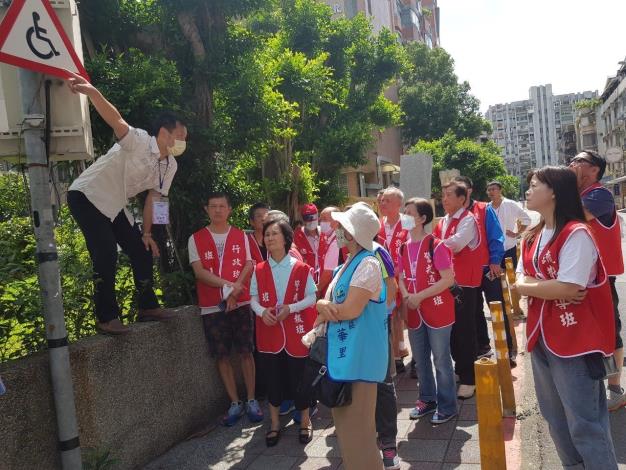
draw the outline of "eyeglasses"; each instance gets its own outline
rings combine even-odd
[[[574,164],[587,163],[593,166],[600,167],[601,167],[600,163],[598,161],[597,157],[596,157],[591,154],[585,153],[586,156],[577,156],[571,159],[569,165],[570,166]]]

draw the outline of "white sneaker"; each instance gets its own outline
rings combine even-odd
[[[615,411],[621,408],[626,405],[626,395],[623,388],[621,388],[621,393],[617,393],[612,390],[607,389],[607,406],[610,411]]]
[[[474,395],[475,391],[475,387],[476,386],[472,385],[460,384],[457,393],[457,397],[460,399],[468,399],[472,397]]]

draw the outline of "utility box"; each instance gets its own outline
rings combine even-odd
[[[48,112],[50,116],[50,159],[54,161],[75,160],[93,160],[93,146],[89,113],[88,99],[85,95],[73,94],[61,79],[50,76],[43,76],[40,90],[42,103],[45,102],[45,81],[50,80],[50,100]],[[23,119],[18,68],[4,63],[0,63],[0,159],[15,163],[25,162],[24,143],[21,134]],[[79,58],[83,62],[83,53],[78,10],[75,0],[50,0],[50,3],[58,17]],[[8,7],[6,3],[0,0],[0,20],[5,16]]]

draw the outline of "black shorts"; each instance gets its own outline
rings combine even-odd
[[[619,304],[619,299],[615,285],[616,280],[616,276],[610,276],[609,278],[613,303],[614,311],[615,324],[616,338],[616,344],[615,349],[619,349],[623,347],[623,341],[621,335],[621,320],[618,306]]]
[[[205,335],[207,339],[210,356],[219,359],[229,356],[233,352],[241,354],[246,353],[252,353],[254,349],[253,338],[254,331],[253,324],[254,319],[250,307],[246,305],[233,310],[229,312],[219,312],[207,314],[202,316]]]

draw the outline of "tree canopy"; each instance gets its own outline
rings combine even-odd
[[[460,139],[476,139],[481,133],[491,130],[490,123],[481,116],[479,109],[480,102],[470,92],[471,88],[468,82],[459,83],[454,70],[454,59],[442,48],[429,49],[424,43],[415,42],[406,45],[407,66],[403,69],[401,85],[399,92],[401,109],[404,115],[402,122],[402,135],[407,145],[414,145],[419,139],[434,140],[442,137],[450,131]]]

